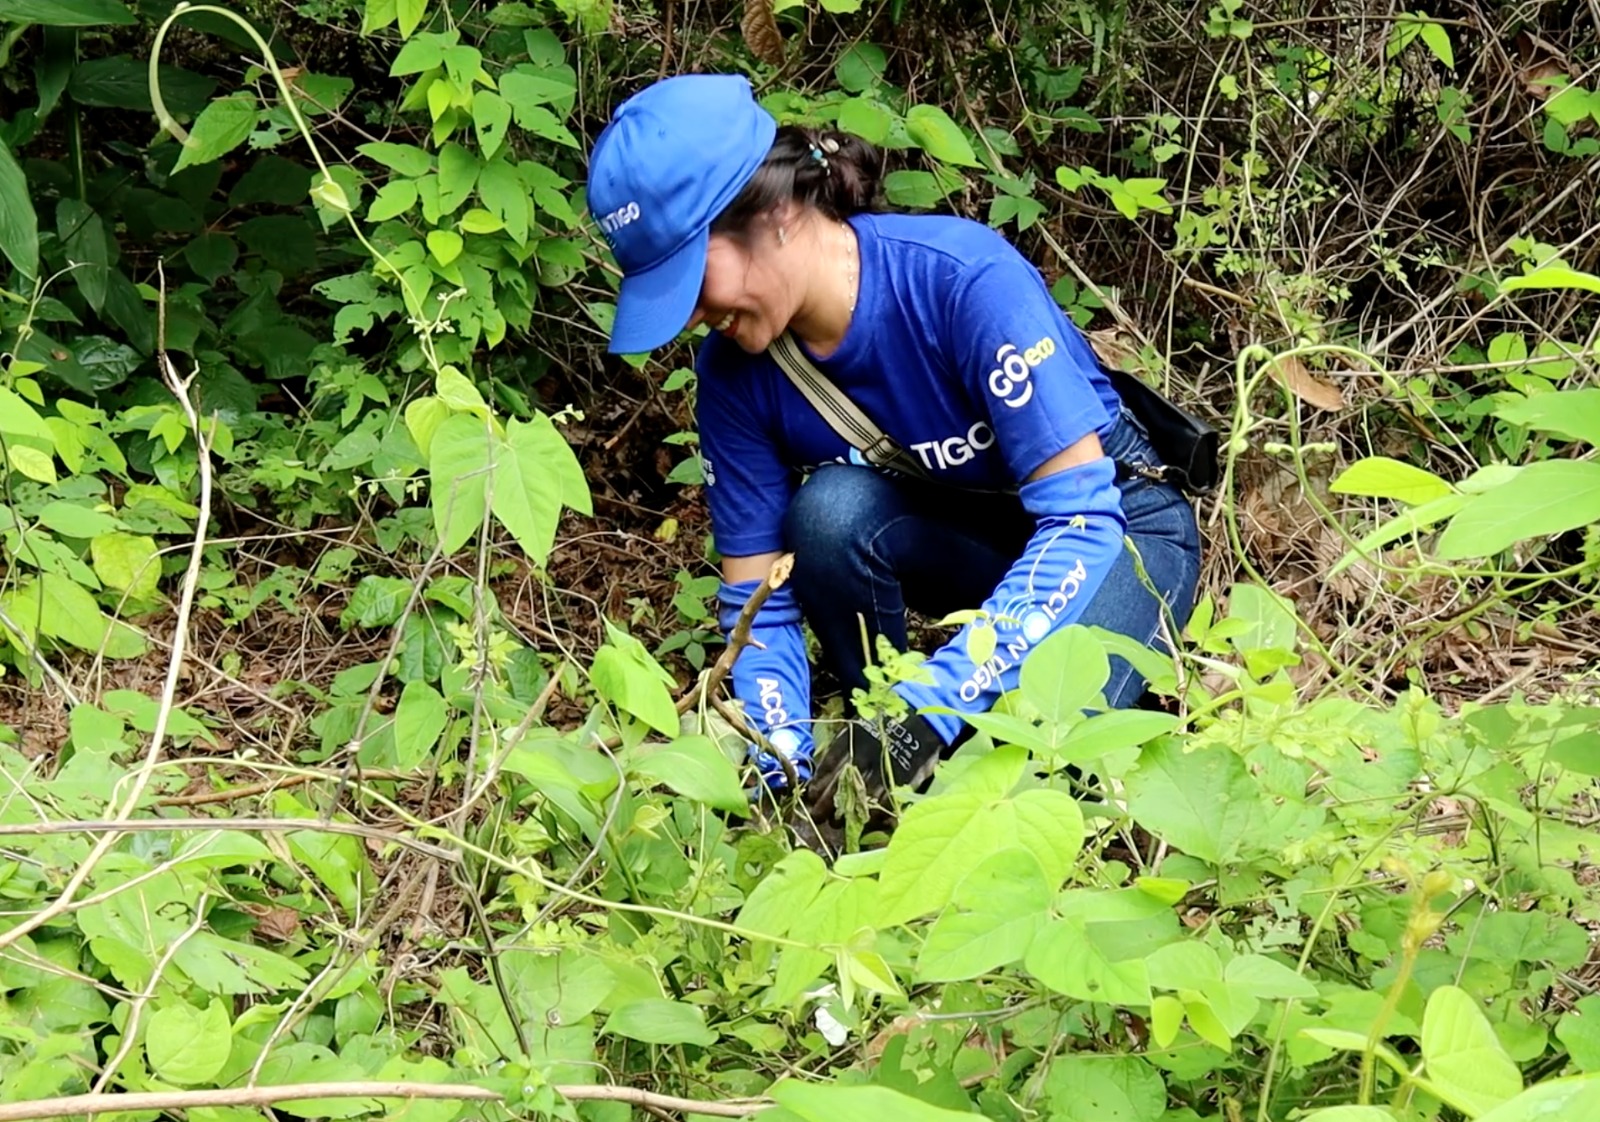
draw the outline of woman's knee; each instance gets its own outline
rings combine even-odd
[[[885,505],[890,497],[887,482],[874,470],[853,465],[829,465],[816,469],[791,502],[784,521],[784,534],[787,547],[800,559],[809,556],[835,557],[843,553],[856,553],[867,548],[873,535],[883,526],[886,515]]]

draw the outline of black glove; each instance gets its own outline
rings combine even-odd
[[[883,804],[892,786],[922,786],[948,747],[923,716],[913,713],[900,720],[869,721],[853,720],[836,736],[822,756],[805,796],[812,815],[821,822],[835,816],[840,781],[846,764],[852,764],[861,773],[868,801]]]

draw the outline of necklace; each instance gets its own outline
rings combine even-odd
[[[843,239],[843,250],[846,264],[847,284],[849,295],[849,315],[854,316],[859,296],[859,256],[857,243],[850,226],[846,222],[842,227]]]

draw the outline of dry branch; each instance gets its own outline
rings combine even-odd
[[[287,1101],[326,1098],[370,1098],[454,1100],[503,1102],[501,1093],[469,1085],[372,1081],[341,1083],[307,1083],[192,1091],[76,1095],[0,1105],[0,1122],[20,1122],[77,1115],[133,1111],[171,1111],[228,1106],[266,1106]],[[570,1101],[610,1101],[663,1110],[731,1118],[747,1117],[774,1105],[764,1100],[701,1101],[658,1094],[631,1087],[610,1085],[556,1085],[555,1090]]]

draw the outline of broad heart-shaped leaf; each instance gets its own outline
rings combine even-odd
[[[1563,1014],[1556,1026],[1555,1035],[1566,1049],[1571,1061],[1582,1071],[1587,1073],[1600,1071],[1600,995],[1592,995],[1583,998],[1570,1010]]]
[[[131,25],[137,23],[137,17],[130,9],[114,0],[0,0],[0,21],[24,24],[36,23],[57,27],[86,27],[104,25]]]
[[[1439,1096],[1470,1118],[1476,1118],[1516,1096],[1522,1089],[1521,1074],[1506,1054],[1489,1022],[1470,995],[1458,987],[1447,985],[1437,988],[1429,997],[1422,1024],[1422,1050],[1428,1081]]]
[[[1129,810],[1137,824],[1192,856],[1214,864],[1227,863],[1246,853],[1271,851],[1315,829],[1322,821],[1323,811],[1293,799],[1271,800],[1251,777],[1242,760],[1224,744],[1208,744],[1186,752],[1183,744],[1170,738],[1145,746],[1136,770],[1125,778]]]
[[[614,645],[618,640],[614,635],[613,640],[597,649],[590,671],[592,683],[601,696],[665,736],[677,733],[678,717],[666,684],[661,679],[662,671],[635,640],[628,640],[634,647]]]
[[[1412,506],[1451,494],[1452,489],[1448,483],[1434,474],[1416,466],[1383,456],[1374,456],[1359,460],[1334,479],[1330,486],[1333,492],[1390,499]]]
[[[459,413],[446,418],[433,434],[429,452],[430,476],[430,501],[433,509],[435,528],[446,554],[457,552],[482,525],[487,507],[487,482],[496,441],[485,421],[466,413]]]
[[[225,1004],[220,1000],[212,1002],[203,1012],[184,1002],[164,1007],[151,1015],[145,1034],[146,1053],[153,1073],[165,1081],[182,1085],[198,1084],[212,1080],[227,1062],[232,1044],[231,1028]]]
[[[136,600],[147,600],[155,597],[161,570],[160,555],[154,538],[114,531],[96,536],[90,543],[91,556],[96,576],[110,588],[126,592]]]
[[[501,448],[492,501],[494,512],[536,566],[543,566],[553,548],[562,502],[576,487],[571,474],[576,461],[564,438],[545,415],[539,414],[531,422],[523,423],[514,419],[508,422],[507,437]],[[575,495],[569,505],[587,509],[589,498],[586,483],[580,495]]]
[[[884,1086],[784,1081],[772,1089],[771,1096],[788,1112],[806,1122],[973,1122],[973,1113],[943,1109]]]
[[[1073,726],[1055,749],[1055,759],[1062,764],[1087,764],[1112,752],[1144,744],[1172,730],[1179,722],[1179,718],[1172,714],[1149,710],[1112,710],[1097,714]]]
[[[1035,934],[1046,920],[1053,890],[1037,860],[1028,850],[1010,846],[989,856],[958,885],[953,898],[958,910],[947,911],[932,925],[918,957],[916,974],[921,981],[940,982],[973,978],[1023,958]]]
[[[1224,971],[1224,979],[1228,986],[1236,987],[1262,1000],[1289,999],[1315,999],[1318,994],[1317,986],[1286,965],[1260,954],[1243,954],[1229,961]]]
[[[943,162],[972,167],[979,166],[973,149],[960,129],[942,108],[932,105],[914,105],[907,112],[905,120],[907,130],[913,139],[930,155]]]
[[[1600,1075],[1584,1075],[1539,1083],[1478,1118],[1477,1122],[1584,1122],[1600,1115]]]
[[[1548,460],[1528,465],[1502,485],[1474,498],[1451,522],[1440,537],[1436,551],[1441,559],[1452,560],[1493,555],[1522,540],[1561,533],[1600,521],[1600,462],[1573,460]]]
[[[1060,884],[1083,842],[1082,815],[1075,802],[1063,792],[1036,788],[1009,799],[994,801],[975,793],[959,793],[928,798],[908,810],[890,843],[880,882],[876,923],[885,928],[945,907],[960,882],[994,851],[1006,845],[1019,845],[1035,856],[1052,888]]]
[[[651,1044],[678,1044],[682,1043],[710,1046],[716,1042],[718,1035],[706,1026],[703,1011],[700,1007],[681,1002],[658,999],[645,999],[620,1006],[612,1012],[604,1027],[604,1032]]]
[[[1098,697],[1110,676],[1109,659],[1103,646],[1086,627],[1069,624],[1047,636],[1028,655],[1020,670],[1019,687],[1025,699],[1037,708],[1047,723],[1071,724],[1080,718],[1082,710]]]
[[[807,914],[827,878],[827,869],[821,858],[809,850],[798,849],[785,856],[750,893],[736,919],[736,926],[749,931],[775,936],[785,936],[797,920]]]
[[[405,686],[395,712],[394,721],[394,739],[397,767],[402,770],[413,770],[421,765],[437,742],[447,723],[448,717],[446,702],[442,695],[430,685],[420,681],[412,681]]]
[[[1133,1006],[1149,1006],[1152,996],[1144,959],[1135,959],[1113,962],[1097,947],[1080,920],[1063,919],[1049,924],[1035,936],[1025,959],[1025,968],[1040,982],[1055,992],[1081,1000]]]
[[[1543,432],[1549,432],[1600,447],[1600,389],[1592,388],[1541,394],[1505,404],[1496,409],[1496,415],[1504,420]]]
[[[1043,1084],[1051,1105],[1050,1122],[1154,1122],[1163,1117],[1167,1096],[1164,1082],[1158,1070],[1143,1058],[1138,1056],[1069,1054],[1060,1057],[1053,1062]]]
[[[231,151],[246,140],[255,128],[258,116],[258,106],[255,97],[246,93],[237,93],[212,101],[197,117],[173,168],[174,175],[187,167],[212,162]]]
[[[0,141],[0,250],[18,271],[31,278],[38,273],[38,223],[25,176],[6,144]]]
[[[661,783],[680,794],[714,808],[734,813],[742,813],[748,809],[748,803],[737,770],[724,753],[706,736],[682,736],[667,745],[654,748],[634,760],[631,767],[635,773]]]

